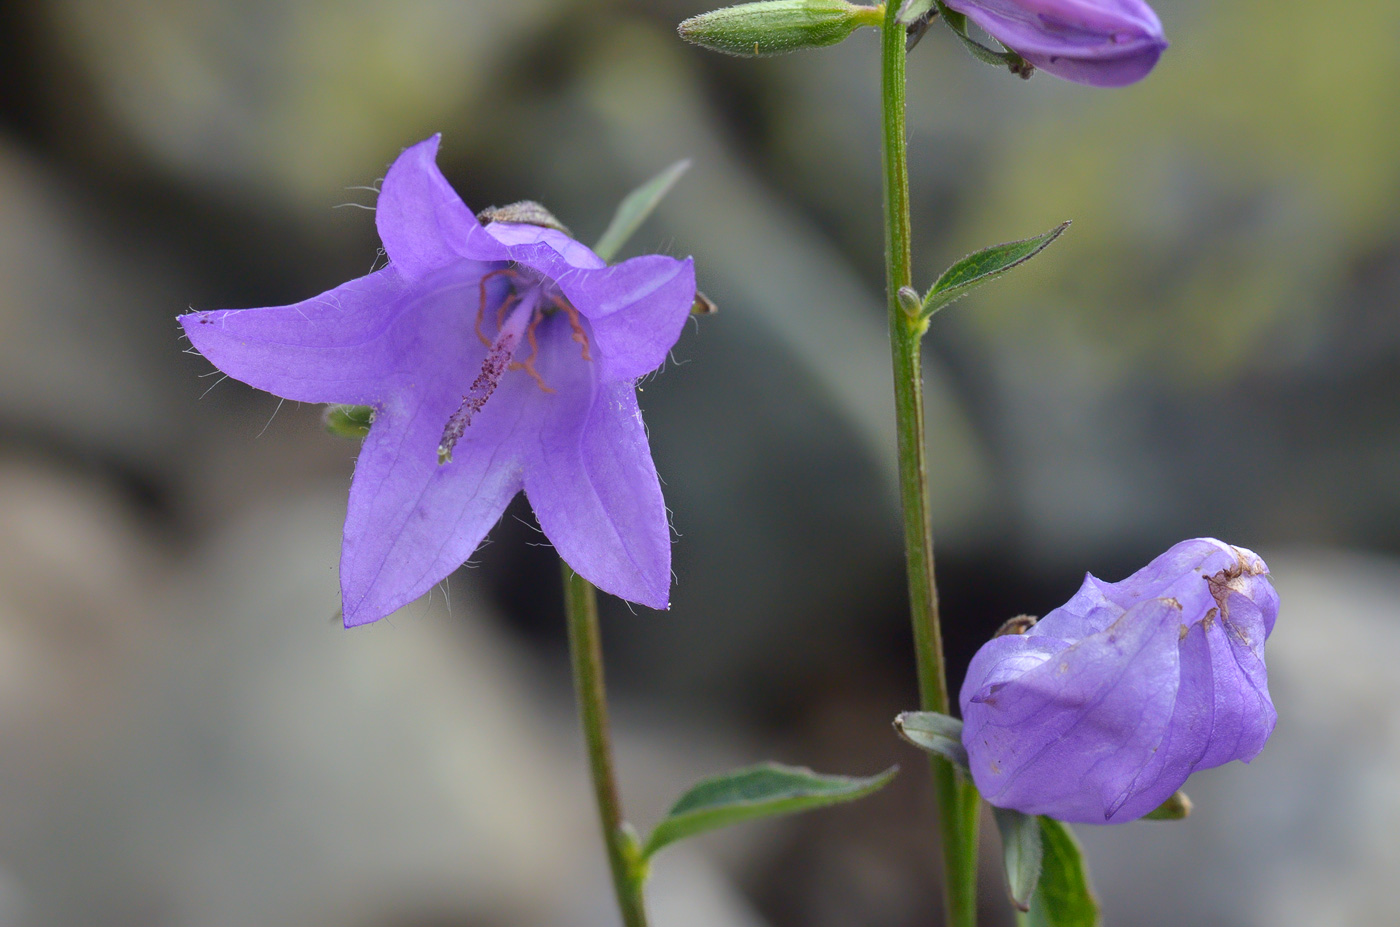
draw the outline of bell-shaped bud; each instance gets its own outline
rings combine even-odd
[[[775,55],[807,48],[823,47],[839,43],[861,26],[881,26],[883,12],[881,8],[857,5],[841,0],[764,0],[715,10],[685,20],[678,27],[679,35],[688,42],[722,53],[748,57]]]
[[[1167,45],[1160,20],[1145,0],[941,0],[948,10],[962,14],[1033,66],[1058,77],[1078,83],[1104,87],[1122,86],[1138,81],[1152,70]]]
[[[1076,596],[1021,632],[994,637],[972,658],[960,696],[964,722],[962,736],[974,782],[990,805],[1065,821],[1104,824],[1131,821],[1154,813],[1184,815],[1185,803],[1163,808],[1192,772],[1257,756],[1274,727],[1277,716],[1268,691],[1263,645],[1275,623],[1279,602],[1263,561],[1253,552],[1203,537],[1180,543],[1125,580],[1108,584],[1088,575]]]

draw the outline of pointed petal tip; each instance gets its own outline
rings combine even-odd
[[[344,629],[348,630],[353,628],[371,624],[381,619],[384,615],[376,614],[360,607],[347,606],[342,611],[342,624]]]

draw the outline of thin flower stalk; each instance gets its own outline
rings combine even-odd
[[[911,284],[911,231],[905,115],[906,28],[897,20],[898,6],[892,3],[887,6],[882,35],[882,89],[885,214],[886,283],[897,420],[899,479],[904,529],[908,586],[922,709],[947,714],[949,703],[935,576],[933,540],[929,509],[920,345],[923,323],[905,312],[897,294]],[[935,756],[930,759],[939,810],[945,883],[946,923],[952,927],[974,927],[976,920],[976,872],[979,800],[974,787],[945,759]]]

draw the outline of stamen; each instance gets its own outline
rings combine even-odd
[[[508,267],[484,274],[479,283],[479,302],[475,325],[476,334],[483,344],[489,348],[492,342],[485,334],[482,328],[487,298],[486,287],[489,281],[499,276],[507,276],[514,280],[520,278],[513,268]],[[502,310],[498,315],[497,327],[499,332],[503,322],[505,309],[513,300],[518,302],[519,296],[513,290],[503,305]]]
[[[591,361],[590,347],[587,335],[581,324],[581,319],[578,310],[567,301],[556,295],[551,295],[551,302],[559,309],[566,313],[573,333],[571,339],[582,346],[581,355],[583,360]]]
[[[541,314],[536,313],[527,329],[526,336],[531,349],[531,353],[523,364],[523,369],[534,379],[541,390],[549,395],[557,392],[547,385],[540,373],[535,369],[535,364],[539,351],[536,336],[536,330],[542,318]]]

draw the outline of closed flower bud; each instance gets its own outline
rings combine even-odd
[[[802,49],[833,45],[842,41],[860,26],[880,26],[882,11],[875,7],[854,5],[844,0],[765,0],[715,10],[683,21],[678,28],[680,36],[687,41],[714,51],[746,57],[775,55]]]
[[[1089,574],[1075,597],[1023,632],[994,637],[973,658],[959,697],[964,719],[963,740],[976,786],[992,805],[1073,822],[1122,823],[1148,815],[1169,799],[1194,771],[1257,756],[1274,727],[1277,716],[1268,692],[1263,645],[1277,617],[1278,599],[1263,561],[1253,552],[1212,539],[1184,540],[1121,583],[1105,583]]]
[[[1167,45],[1160,20],[1144,0],[943,0],[947,8],[963,14],[997,40],[1040,69],[1058,77],[1078,83],[1105,87],[1122,86],[1143,79],[1153,67]]]

